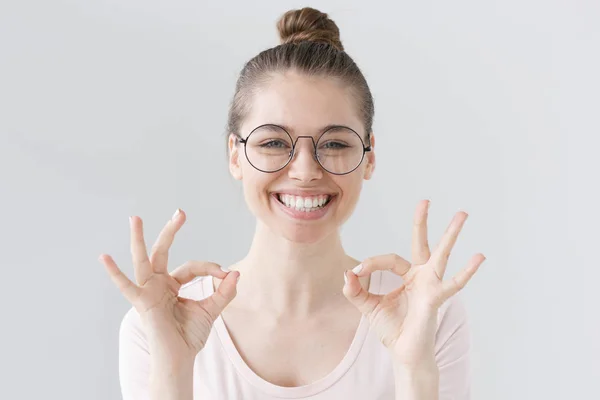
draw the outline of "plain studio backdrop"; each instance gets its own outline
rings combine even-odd
[[[309,5],[327,13],[339,25],[343,44],[365,74],[374,96],[377,166],[373,180],[366,182],[356,211],[341,231],[346,250],[357,259],[393,251],[409,259],[412,221],[418,200],[430,198],[429,243],[436,245],[455,212],[463,209],[470,214],[449,261],[447,278],[465,266],[471,256],[480,251],[488,258],[464,291],[473,333],[473,399],[600,399],[599,290],[598,175],[600,7],[596,1],[455,1],[451,2],[319,1],[308,4],[289,1],[245,2],[60,0],[52,1],[3,1],[0,5],[0,193],[2,273],[0,347],[0,399],[112,399],[121,397],[118,380],[118,327],[129,306],[96,258],[102,253],[110,254],[131,278],[128,215],[138,215],[143,219],[148,248],[178,206],[187,212],[188,220],[175,239],[170,260],[171,269],[188,260],[211,260],[226,266],[246,255],[255,223],[245,204],[240,183],[231,179],[226,164],[224,126],[237,75],[245,62],[260,51],[278,44],[275,22],[286,10]]]

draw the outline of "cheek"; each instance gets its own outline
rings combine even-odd
[[[258,171],[249,165],[243,165],[243,172],[244,176],[243,178],[244,194],[247,202],[253,210],[257,210],[257,208],[264,207],[265,200],[268,200],[268,190],[276,178],[276,173],[271,174]]]
[[[345,207],[349,207],[353,208],[357,201],[362,187],[363,180],[361,174],[353,174],[343,177],[338,177],[335,179],[336,183],[340,190],[342,195],[342,205]]]

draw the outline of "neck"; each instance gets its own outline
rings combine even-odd
[[[277,317],[305,317],[325,308],[329,304],[338,304],[345,299],[342,292],[344,283],[343,272],[356,266],[359,262],[345,254],[338,231],[333,232],[319,241],[312,243],[299,243],[288,240],[258,221],[250,250],[245,258],[229,269],[240,271],[241,276],[235,301],[245,308],[268,313]]]

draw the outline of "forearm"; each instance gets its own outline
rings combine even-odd
[[[151,368],[149,388],[152,400],[193,400],[193,361],[182,363],[176,366],[172,366],[166,363],[162,363],[154,360],[151,364]]]
[[[417,368],[409,368],[394,362],[395,396],[396,400],[437,400],[439,396],[439,372],[437,366],[433,363]]]

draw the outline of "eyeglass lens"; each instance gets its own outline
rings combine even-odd
[[[343,174],[351,171],[357,167],[362,160],[364,152],[363,142],[357,133],[349,129],[341,127],[335,127],[322,134],[316,144],[317,159],[324,169],[335,174]],[[267,172],[274,172],[284,167],[289,161],[292,155],[293,141],[289,134],[280,127],[273,125],[265,125],[255,130],[248,136],[246,146],[246,153],[248,160],[255,168]]]

